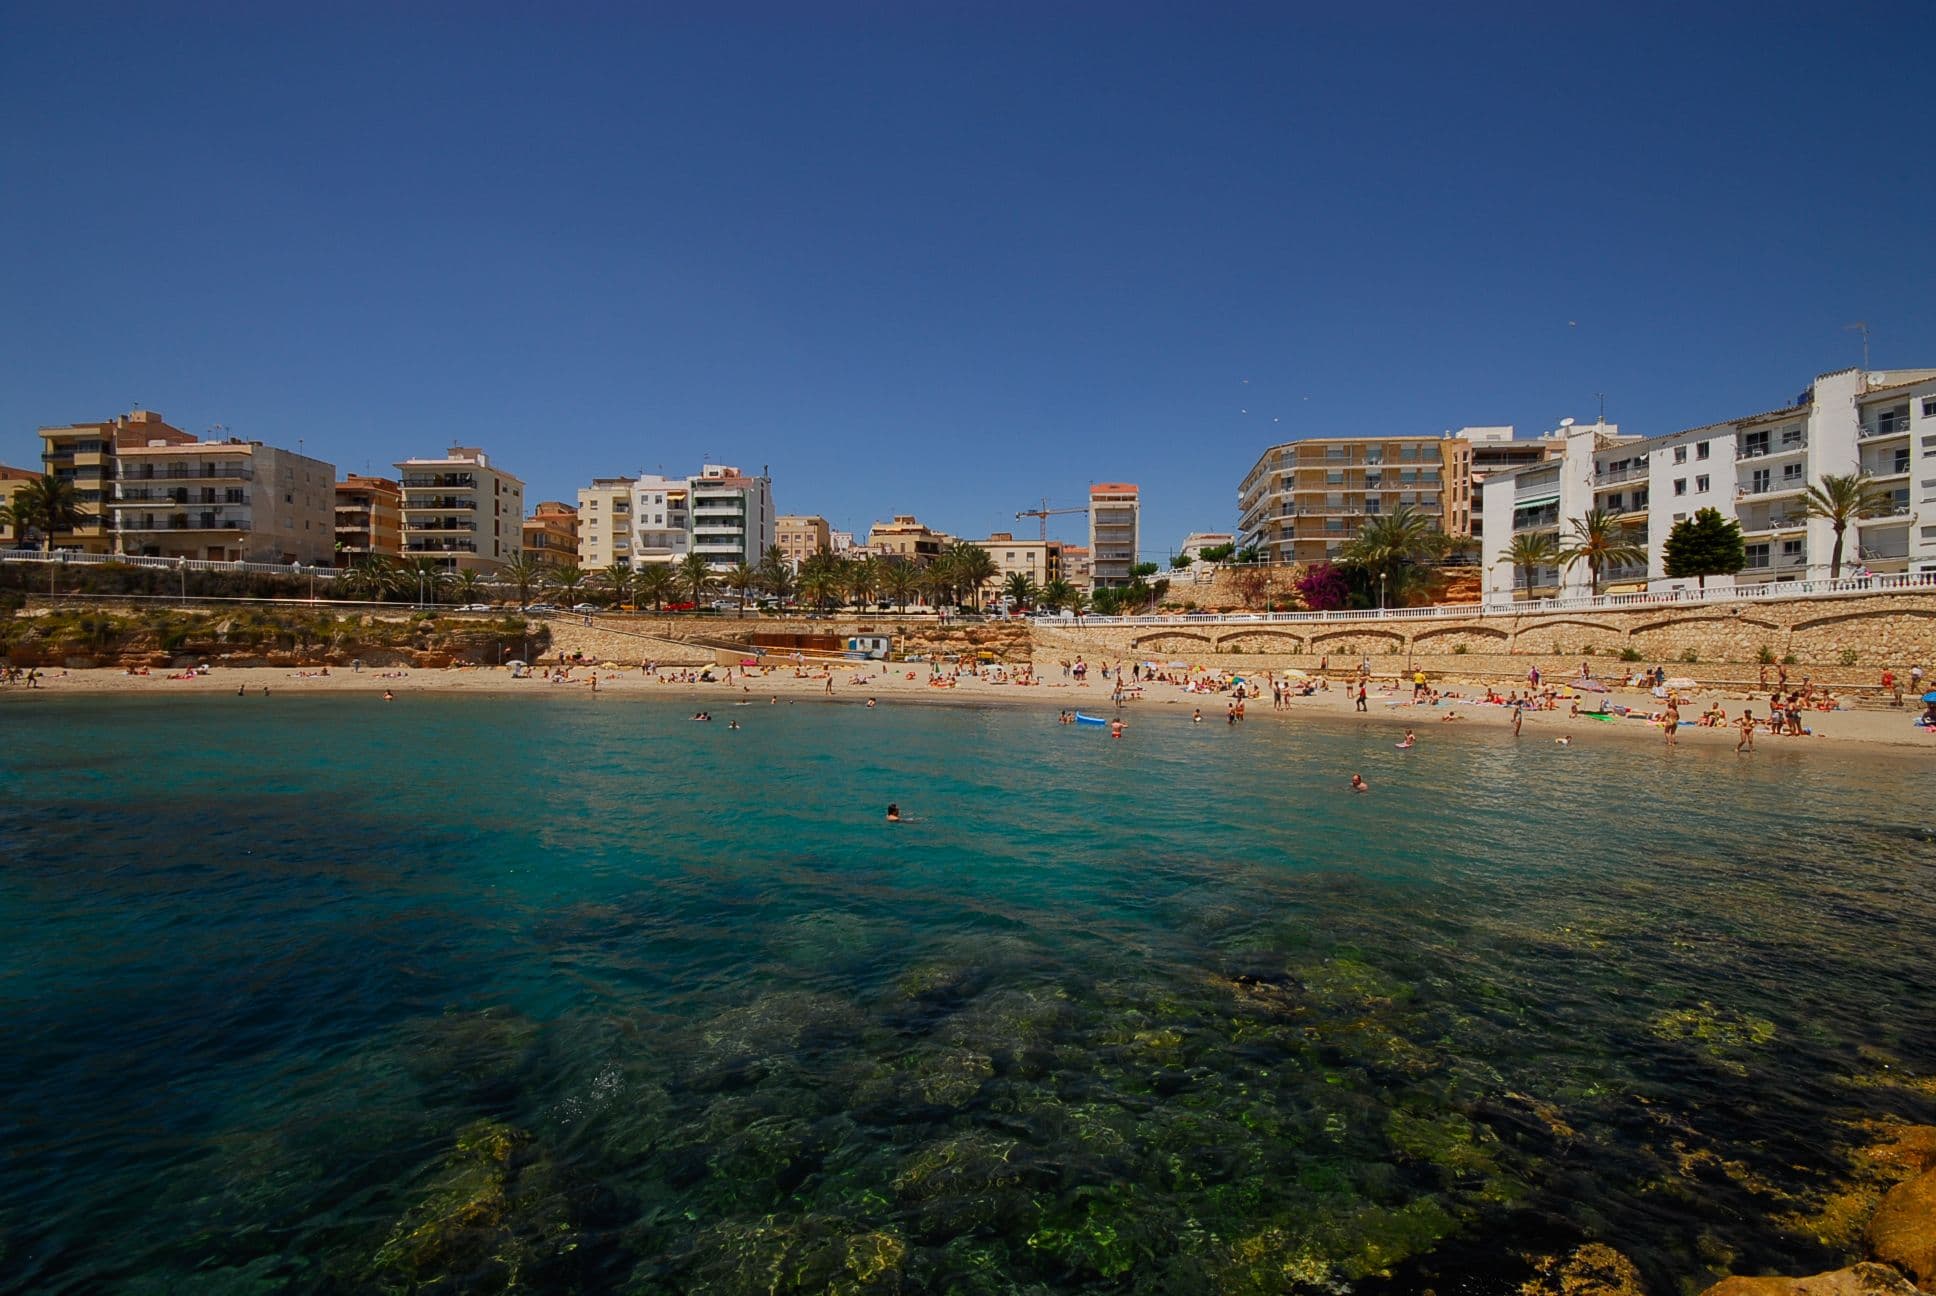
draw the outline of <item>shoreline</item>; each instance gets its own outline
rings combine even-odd
[[[628,700],[690,699],[701,705],[769,697],[859,705],[870,695],[884,704],[1066,708],[1113,714],[1110,685],[1099,680],[1083,684],[1054,677],[1026,686],[963,676],[954,688],[932,688],[922,669],[866,663],[867,669],[834,671],[831,697],[821,673],[798,678],[786,667],[748,678],[735,671],[734,682],[687,683],[685,668],[666,672],[674,681],[631,669],[574,668],[570,680],[554,684],[541,674],[518,680],[502,667],[471,667],[317,672],[279,667],[222,667],[188,680],[161,673],[134,677],[119,668],[52,670],[37,689],[18,684],[0,687],[0,706],[11,700],[65,697],[200,697],[275,694],[381,696],[387,688],[400,702],[412,695],[592,696],[592,674],[598,676],[597,696]],[[1438,705],[1412,704],[1405,685],[1374,686],[1367,713],[1354,711],[1350,691],[1340,681],[1336,687],[1273,709],[1269,697],[1248,699],[1245,721],[1295,723],[1299,718],[1417,730],[1420,742],[1439,729],[1509,729],[1512,709],[1461,698],[1443,698]],[[1907,706],[1805,712],[1810,735],[1782,738],[1757,729],[1755,751],[1812,750],[1842,755],[1867,748],[1936,750],[1936,736],[1913,726],[1919,708]],[[1565,704],[1556,711],[1525,711],[1522,740],[1571,738],[1573,745],[1646,742],[1667,747],[1660,725],[1643,720],[1574,718]],[[1142,722],[1188,717],[1191,709],[1201,707],[1205,724],[1224,724],[1229,694],[1188,692],[1180,685],[1151,683],[1122,709],[1130,734]],[[1736,690],[1686,690],[1676,745],[1732,749],[1738,735],[1734,726],[1703,728],[1692,721],[1707,704],[1718,699],[1733,718],[1747,705],[1765,722],[1767,697],[1745,702]],[[1609,701],[1651,710],[1660,704],[1649,695],[1616,688],[1603,696]],[[1485,685],[1451,685],[1483,697]]]

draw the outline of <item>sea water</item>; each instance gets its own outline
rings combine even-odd
[[[696,704],[572,698],[332,697],[9,700],[0,760],[0,1289],[30,1292],[497,1290],[680,1292],[1512,1290],[1534,1257],[1595,1239],[1625,1250],[1659,1291],[1726,1270],[1810,1272],[1845,1258],[1822,1218],[1873,1121],[1936,1120],[1936,871],[1923,762],[1910,755],[1685,750],[1434,725],[1406,752],[1386,727],[1257,716],[1237,727],[1142,703],[1120,741],[1041,709],[838,704]]]

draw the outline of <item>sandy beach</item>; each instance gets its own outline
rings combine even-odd
[[[802,677],[791,665],[733,672],[731,681],[689,682],[693,668],[576,667],[559,683],[540,671],[519,679],[505,668],[363,669],[218,668],[187,679],[160,672],[138,677],[117,669],[48,671],[34,690],[17,683],[0,688],[0,701],[98,695],[230,697],[256,698],[290,693],[382,696],[387,689],[399,703],[433,694],[479,694],[553,697],[584,693],[621,704],[632,699],[688,702],[698,710],[740,701],[864,705],[870,696],[880,705],[993,705],[1039,707],[1049,722],[1064,707],[1113,716],[1110,681],[1064,679],[1054,663],[1040,683],[1018,684],[963,673],[954,687],[934,687],[924,663],[847,663],[828,674],[810,665]],[[1740,690],[1697,689],[1680,692],[1682,717],[1677,746],[1734,748],[1736,728],[1704,728],[1692,722],[1717,700],[1733,719],[1749,707],[1762,723],[1755,736],[1755,750],[1810,750],[1847,755],[1864,747],[1936,749],[1936,736],[1913,725],[1920,708],[1875,706],[1803,713],[1810,735],[1779,737],[1766,732],[1767,695],[1745,701]],[[1245,723],[1295,723],[1301,719],[1415,730],[1421,742],[1448,728],[1511,730],[1512,708],[1473,701],[1485,695],[1485,682],[1438,681],[1443,697],[1437,705],[1412,704],[1410,686],[1387,679],[1373,681],[1365,714],[1356,712],[1344,681],[1274,710],[1268,692],[1247,702]],[[1556,711],[1525,711],[1520,741],[1569,739],[1575,747],[1611,742],[1666,744],[1660,724],[1640,719],[1575,717],[1565,696]],[[1204,724],[1224,724],[1231,695],[1155,681],[1122,705],[1128,738],[1143,728],[1183,723],[1200,707]],[[1645,712],[1659,710],[1660,701],[1641,691],[1618,689],[1578,700],[1583,712],[1599,706],[1598,697]],[[1519,686],[1495,680],[1501,692]]]

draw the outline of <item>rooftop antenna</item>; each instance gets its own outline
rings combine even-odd
[[[1598,422],[1604,425],[1606,395],[1603,391],[1595,393],[1599,403],[1599,411]]]
[[[1868,372],[1870,362],[1869,355],[1870,328],[1866,321],[1858,321],[1845,326],[1845,331],[1857,331],[1862,335],[1863,354],[1863,371]]]

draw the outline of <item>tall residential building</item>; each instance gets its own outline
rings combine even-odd
[[[41,428],[43,472],[74,483],[77,503],[83,517],[76,527],[55,532],[53,547],[78,549],[90,553],[106,553],[114,550],[112,501],[115,457],[120,444],[193,443],[195,436],[167,424],[159,412],[136,410],[110,421]]]
[[[522,524],[522,553],[529,561],[558,566],[579,565],[579,525],[577,508],[560,501],[540,501]]]
[[[691,548],[717,570],[743,564],[757,566],[775,539],[775,518],[770,477],[746,475],[734,466],[704,464],[700,475],[689,480],[691,507]]]
[[[26,482],[38,480],[41,475],[38,471],[0,465],[0,505],[11,505],[15,495]],[[8,524],[0,524],[0,547],[15,548],[24,547],[29,537],[23,534],[24,529]]]
[[[587,572],[605,569],[615,563],[629,567],[633,561],[633,504],[635,479],[620,477],[594,478],[592,485],[577,492],[577,539],[575,563]]]
[[[1517,439],[1513,425],[1462,427],[1451,435],[1467,442],[1471,448],[1471,490],[1469,507],[1470,535],[1476,540],[1482,539],[1483,523],[1483,487],[1487,477],[1519,468],[1532,466],[1557,456],[1560,452],[1560,444],[1552,435],[1536,438]]]
[[[1239,485],[1239,547],[1256,546],[1272,563],[1312,563],[1324,561],[1355,536],[1367,519],[1390,515],[1405,506],[1422,513],[1449,535],[1466,536],[1470,528],[1472,444],[1448,436],[1355,436],[1306,439],[1272,446],[1261,455]]]
[[[1128,585],[1132,577],[1132,569],[1138,561],[1140,536],[1140,503],[1138,486],[1127,483],[1097,483],[1089,489],[1089,547],[1091,554],[1091,578],[1093,586],[1098,588]]]
[[[938,557],[952,542],[952,537],[921,524],[911,515],[894,515],[888,523],[875,522],[870,528],[865,547],[869,552],[881,557],[898,557],[923,565]]]
[[[448,571],[474,570],[490,574],[521,553],[524,485],[518,477],[492,466],[483,450],[473,447],[452,447],[443,458],[411,458],[397,463],[403,493],[403,555],[406,560],[430,559]]]
[[[984,540],[973,542],[989,553],[996,566],[996,574],[983,588],[983,597],[1000,596],[1012,574],[1026,575],[1038,589],[1052,581],[1064,578],[1062,560],[1063,544],[1057,540],[1017,539],[1009,532],[996,532]]]
[[[1834,535],[1829,521],[1806,516],[1802,494],[1825,476],[1867,472],[1885,496],[1886,508],[1847,527],[1842,572],[1936,571],[1936,368],[1895,371],[1846,370],[1820,376],[1792,405],[1648,439],[1605,435],[1608,425],[1565,427],[1559,461],[1500,475],[1497,495],[1488,487],[1483,557],[1487,600],[1588,593],[1590,578],[1585,564],[1547,568],[1528,576],[1503,560],[1514,536],[1549,533],[1564,542],[1574,524],[1595,508],[1622,517],[1646,546],[1646,561],[1602,575],[1603,591],[1692,589],[1695,579],[1666,577],[1662,552],[1671,528],[1702,508],[1712,508],[1741,525],[1748,564],[1738,577],[1709,577],[1709,587],[1829,577]]]
[[[1061,558],[1063,579],[1080,591],[1087,592],[1093,589],[1093,581],[1090,549],[1086,546],[1079,546],[1064,544],[1061,548]]]
[[[333,464],[259,442],[232,438],[216,441],[185,441],[163,436],[137,446],[124,434],[115,446],[111,529],[116,553],[206,560],[333,565],[335,556],[335,470]]]
[[[636,565],[678,563],[690,551],[692,542],[692,489],[689,479],[644,474],[633,485],[633,557]]]
[[[395,479],[349,474],[335,485],[335,560],[338,567],[347,567],[365,557],[400,558],[402,550],[401,486]]]
[[[826,518],[816,515],[782,515],[776,519],[775,543],[791,568],[797,572],[803,562],[824,550],[832,551],[832,532]]]

